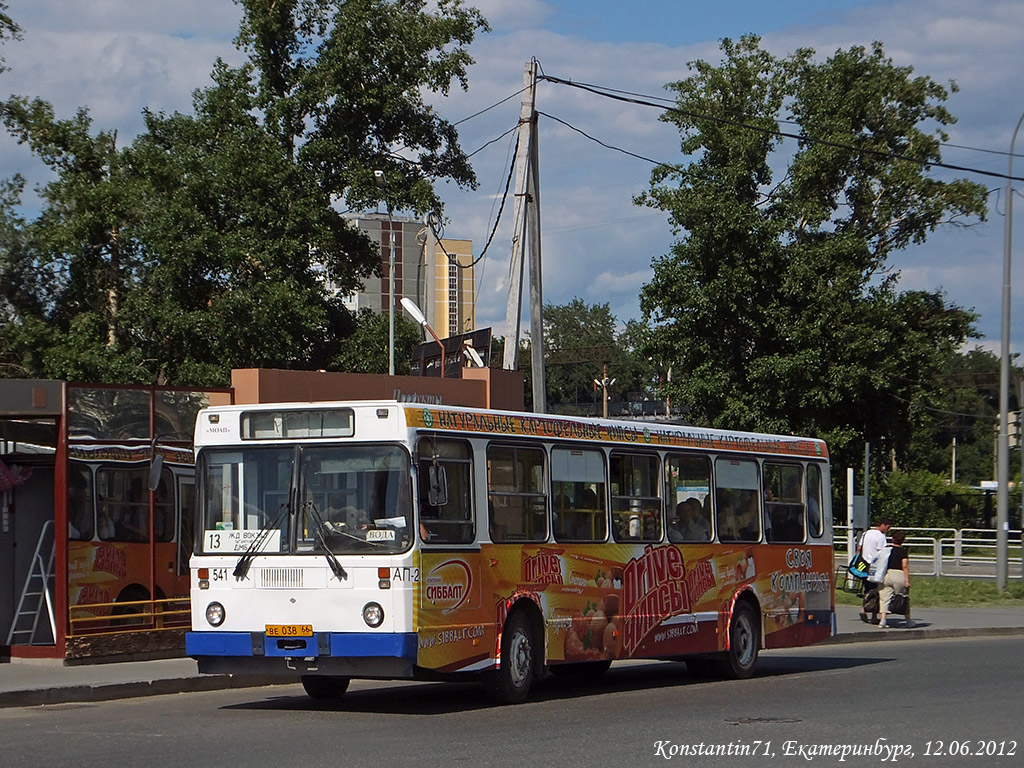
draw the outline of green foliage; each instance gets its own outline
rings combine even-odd
[[[265,114],[267,130],[279,141],[287,155],[317,174],[324,190],[345,199],[354,210],[369,206],[381,199],[374,180],[373,170],[385,170],[387,201],[395,208],[408,208],[420,213],[441,209],[431,182],[441,177],[475,187],[475,174],[458,144],[456,129],[423,102],[423,90],[447,94],[454,80],[467,89],[467,67],[473,62],[466,49],[478,32],[489,28],[477,9],[464,7],[462,0],[443,0],[429,4],[423,0],[287,0],[275,3],[258,0],[239,0],[244,16],[237,44],[249,53],[255,73],[255,104]]]
[[[0,290],[4,300],[6,370],[31,375],[76,379],[83,374],[93,379],[118,382],[137,380],[136,360],[124,354],[125,331],[120,316],[124,295],[142,269],[142,251],[133,231],[139,219],[138,188],[130,176],[123,151],[117,148],[114,133],[101,131],[93,135],[89,116],[83,108],[72,119],[58,120],[48,102],[12,96],[0,111],[5,126],[20,143],[26,144],[53,172],[56,178],[38,190],[45,209],[35,221],[26,221],[18,214],[24,182],[17,177],[5,183],[0,211],[0,229],[5,239],[0,245]]]
[[[694,75],[671,86],[678,104],[662,118],[680,128],[682,153],[693,158],[687,165],[657,167],[650,188],[637,202],[664,210],[680,238],[670,254],[655,260],[653,280],[642,289],[641,308],[654,327],[648,346],[651,357],[674,370],[668,390],[674,402],[687,403],[695,421],[728,428],[817,435],[828,440],[840,464],[852,462],[868,439],[879,455],[906,456],[910,438],[910,403],[937,384],[935,374],[973,330],[974,314],[946,304],[941,293],[896,291],[896,275],[885,266],[892,252],[924,238],[940,224],[985,215],[985,188],[968,182],[942,183],[927,177],[924,164],[939,159],[940,128],[953,120],[941,105],[946,89],[887,60],[880,45],[841,51],[819,64],[808,49],[781,60],[761,49],[756,36],[721,43],[725,59],[716,67],[701,61],[691,64]],[[795,120],[804,134],[829,142],[782,146],[778,120]],[[784,173],[776,176],[780,149],[793,150]],[[920,162],[892,160],[895,153]],[[927,133],[922,122],[940,127]]]
[[[354,332],[345,338],[331,363],[331,369],[353,373],[387,374],[389,367],[389,318],[387,314],[375,313],[367,308],[358,313]],[[406,318],[400,312],[395,314],[395,375],[409,375],[413,348],[423,341],[424,330],[416,323]]]
[[[22,33],[21,29],[7,13],[8,7],[6,3],[0,2],[0,42],[10,39],[20,40]],[[0,72],[5,71],[4,59],[0,55]]]
[[[873,517],[877,518],[879,514],[888,516],[895,526],[930,527],[961,527],[965,522],[952,499],[969,496],[973,491],[969,486],[948,483],[946,478],[923,470],[914,470],[907,472],[897,470],[888,474],[885,482],[872,489],[872,502]]]
[[[621,329],[608,304],[589,305],[576,298],[564,305],[544,305],[544,320],[546,363],[546,392],[549,406],[558,411],[599,413],[603,395],[601,389],[595,389],[594,380],[601,380],[605,375],[616,382],[609,390],[609,400],[614,402],[651,393],[650,365],[640,348],[646,329],[644,324],[634,320]],[[520,368],[530,371],[529,349],[520,359]]]
[[[911,591],[913,608],[979,606],[1017,606],[1024,605],[1024,583],[1017,581],[1010,582],[1005,591],[1000,592],[993,581],[971,579],[931,578],[916,577],[912,581]],[[862,602],[859,596],[836,590],[836,602],[845,605],[858,605]]]
[[[994,354],[978,348],[968,352],[950,356],[938,375],[938,386],[916,398],[912,410],[913,423],[909,455],[905,466],[909,469],[922,469],[951,478],[955,440],[956,480],[967,485],[977,485],[982,481],[993,477],[993,442],[999,418],[999,358]],[[1019,452],[1014,449],[1010,467],[1019,468]],[[1014,393],[1010,401],[1011,411],[1020,408]]]

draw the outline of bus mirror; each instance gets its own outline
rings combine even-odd
[[[434,507],[440,507],[445,506],[448,502],[448,494],[446,472],[444,467],[438,464],[433,464],[428,467],[428,480],[429,484],[428,493],[428,503]]]
[[[161,455],[157,454],[153,459],[151,463],[148,481],[148,487],[150,491],[156,491],[160,483],[162,467],[163,467],[163,458]]]

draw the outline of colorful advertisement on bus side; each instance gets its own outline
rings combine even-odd
[[[150,549],[148,544],[113,542],[68,542],[68,603],[72,608],[72,617],[76,620],[71,634],[81,634],[104,627],[102,623],[87,621],[87,617],[105,617],[111,614],[113,606],[105,605],[122,600],[146,599],[150,577]],[[175,544],[160,542],[155,545],[157,588],[167,596],[188,594],[188,576],[177,577],[174,572]]]
[[[600,546],[540,544],[531,546],[483,545],[479,553],[421,552],[422,579],[417,608],[420,666],[446,671],[463,671],[490,667],[497,653],[497,628],[502,626],[510,606],[520,599],[531,600],[546,621],[546,658],[551,662],[660,657],[725,650],[727,623],[733,600],[746,589],[759,601],[766,647],[801,646],[829,637],[833,607],[831,547],[816,546],[686,545],[661,544]]]

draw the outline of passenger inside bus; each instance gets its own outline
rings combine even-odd
[[[97,532],[100,540],[106,541],[113,540],[116,535],[116,531],[108,506],[101,497],[99,506],[99,510]]]
[[[710,522],[705,516],[705,510],[696,498],[692,497],[679,503],[676,508],[676,515],[669,528],[669,540],[674,542],[687,541],[709,541],[711,532]]]

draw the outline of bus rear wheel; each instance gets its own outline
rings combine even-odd
[[[305,675],[301,677],[301,682],[306,693],[312,698],[318,700],[334,700],[342,698],[348,689],[350,678],[337,676]]]
[[[756,612],[749,602],[738,602],[735,607],[729,629],[729,650],[721,657],[715,660],[715,667],[720,677],[727,679],[746,679],[752,675],[756,667],[760,644],[760,626]]]
[[[501,644],[501,661],[499,669],[486,677],[484,683],[490,697],[498,703],[509,704],[521,703],[527,697],[534,678],[535,656],[534,637],[529,619],[522,610],[517,610],[510,615],[503,630]]]
[[[135,586],[129,586],[118,595],[115,601],[118,605],[112,606],[111,615],[119,618],[113,619],[110,623],[114,626],[130,626],[148,624],[152,622],[152,616],[145,615],[150,612],[145,606],[131,603],[138,603],[151,600],[148,591],[141,587]],[[121,603],[128,603],[126,606]]]

